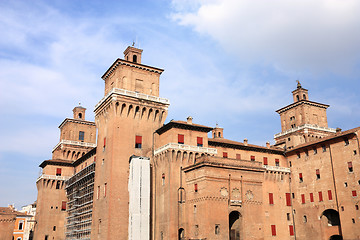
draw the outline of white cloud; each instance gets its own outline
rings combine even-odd
[[[234,0],[212,1],[197,1],[199,7],[194,11],[194,2],[189,8],[186,1],[176,0],[172,2],[175,7],[175,13],[171,16],[182,25],[190,26],[200,33],[209,35],[222,44],[225,49],[238,55],[241,62],[253,63],[261,61],[277,65],[281,68],[290,68],[296,71],[303,70],[313,70],[318,71],[331,70],[337,72],[348,72],[360,58],[360,4],[358,0],[320,0],[316,1],[310,0],[297,0],[293,1],[283,0],[275,0],[271,1],[263,0]]]

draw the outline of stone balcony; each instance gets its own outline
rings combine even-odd
[[[62,140],[53,148],[52,152],[56,150],[56,148],[62,144],[74,145],[78,146],[89,147],[96,147],[96,143],[81,142],[77,141],[67,140]]]
[[[69,179],[71,177],[63,176],[48,175],[43,174],[39,176],[36,182],[37,182],[42,179],[56,180],[60,180],[65,181]]]
[[[169,143],[159,148],[154,151],[154,155],[156,155],[160,153],[169,149],[180,150],[192,152],[203,153],[211,154],[216,155],[217,153],[217,149],[213,148],[202,147],[187,145],[175,143]]]
[[[274,135],[274,138],[277,138],[288,134],[291,133],[301,130],[306,129],[310,129],[315,130],[328,132],[332,133],[336,133],[336,129],[332,128],[322,127],[316,125],[308,124],[303,124],[305,125],[298,126],[287,130],[280,133]]]
[[[105,96],[95,105],[95,109],[96,109],[108,98],[113,94],[126,96],[130,97],[134,97],[140,99],[151,101],[164,104],[169,105],[170,103],[169,99],[158,97],[141,93],[118,88],[114,88]]]
[[[290,171],[291,173],[290,168],[275,166],[263,165],[263,166],[267,171],[278,172],[290,173]]]

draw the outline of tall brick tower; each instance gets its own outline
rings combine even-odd
[[[330,106],[319,102],[310,101],[308,95],[308,90],[302,87],[298,80],[297,88],[292,92],[293,96],[293,103],[282,108],[276,111],[280,116],[282,133],[275,134],[274,138],[277,146],[281,146],[287,149],[291,149],[300,144],[325,137],[336,132],[336,130],[328,127],[326,109]]]
[[[65,222],[67,203],[67,199],[65,189],[65,181],[74,174],[73,162],[96,146],[96,127],[94,122],[85,120],[85,113],[86,109],[80,106],[76,106],[73,110],[74,117],[65,119],[60,125],[60,141],[54,148],[52,152],[52,159],[43,161],[40,165],[42,169],[42,175],[37,179],[36,183],[38,191],[36,214],[36,222],[34,234],[34,239],[43,239],[47,240],[56,239],[65,239]]]
[[[105,81],[105,96],[95,107],[95,119],[98,129],[97,160],[95,172],[93,220],[92,227],[91,239],[128,239],[129,207],[128,179],[129,175],[129,160],[132,155],[153,158],[153,134],[155,130],[162,126],[166,118],[169,101],[159,97],[159,77],[164,70],[141,64],[141,58],[142,50],[134,47],[129,46],[124,52],[124,59],[117,59],[101,78]]]

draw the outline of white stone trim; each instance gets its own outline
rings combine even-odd
[[[145,94],[118,88],[114,88],[105,96],[95,105],[95,109],[96,109],[107,99],[113,94],[121,95],[126,96],[147,100],[151,101],[168,105],[170,105],[170,103],[169,99],[163,98]]]
[[[98,146],[94,143],[83,142],[68,140],[62,140],[53,148],[52,152],[54,152],[59,145],[64,144],[74,145],[78,146],[89,147],[94,147]]]
[[[305,132],[307,129],[311,129],[315,130],[328,132],[332,133],[336,133],[336,129],[332,128],[322,127],[316,125],[308,124],[303,124],[305,125],[298,126],[274,135],[274,138],[277,138],[285,135],[291,133],[304,129],[305,129]]]
[[[291,173],[290,168],[288,168],[276,166],[263,165],[263,167],[268,171],[272,171],[281,172],[290,173],[290,171]]]
[[[71,177],[61,176],[50,175],[46,175],[42,174],[44,175],[39,176],[36,182],[37,182],[42,179],[58,180],[62,180],[65,181],[69,179]]]
[[[159,148],[154,151],[154,155],[156,155],[160,153],[169,149],[182,150],[184,150],[194,152],[205,153],[217,155],[217,149],[213,148],[200,147],[196,146],[187,145],[175,143],[169,143]]]

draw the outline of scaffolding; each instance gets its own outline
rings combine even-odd
[[[66,182],[66,191],[68,200],[67,205],[67,210],[68,216],[66,219],[66,239],[69,240],[81,239],[86,240],[90,240],[91,228],[92,217],[93,201],[94,183],[95,171],[95,162],[80,171],[68,180]]]

